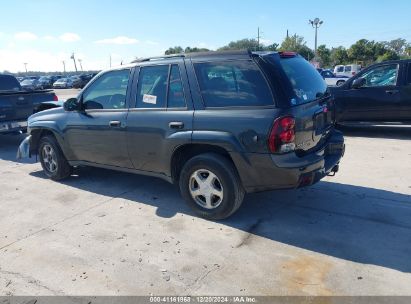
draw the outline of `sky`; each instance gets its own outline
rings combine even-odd
[[[262,32],[262,42],[266,44],[281,43],[288,29],[290,35],[296,33],[304,37],[309,47],[314,48],[314,30],[307,21],[317,17],[324,21],[318,32],[318,44],[325,44],[329,47],[343,46],[348,47],[357,40],[364,38],[369,40],[386,41],[401,37],[411,42],[411,1],[407,0],[388,1],[384,0],[346,0],[342,2],[319,0],[304,1],[300,0],[287,1],[261,0],[224,0],[192,1],[182,0],[175,1],[105,0],[0,0],[0,71],[7,70],[13,72],[24,71],[26,62],[28,71],[63,71],[63,60],[67,71],[74,71],[74,64],[70,57],[73,51],[79,60],[84,70],[97,70],[109,68],[111,59],[113,66],[129,62],[135,58],[160,55],[171,46],[217,48],[227,44],[231,41],[246,38],[256,38],[258,26]],[[77,62],[79,71],[81,65]]]

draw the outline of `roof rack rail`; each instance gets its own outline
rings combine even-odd
[[[133,60],[131,63],[134,63],[145,62],[153,60],[159,60],[171,58],[184,58],[185,56],[185,54],[171,54],[173,55],[168,55],[152,57],[142,58]]]

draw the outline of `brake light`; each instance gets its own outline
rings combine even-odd
[[[291,116],[285,116],[275,120],[273,126],[269,135],[268,145],[270,152],[275,153],[285,153],[295,150],[295,144],[294,142],[295,138],[295,119]]]
[[[53,101],[58,101],[58,96],[54,94],[53,99]]]
[[[279,52],[280,57],[283,58],[289,58],[294,57],[296,56],[296,52],[286,51],[282,52]]]

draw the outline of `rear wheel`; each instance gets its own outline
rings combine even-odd
[[[338,82],[337,80],[336,86],[341,86],[346,82],[343,80],[339,80]]]
[[[245,192],[243,188],[240,180],[233,164],[223,156],[213,153],[206,153],[191,158],[184,166],[181,172],[179,183],[181,194],[191,208],[200,216],[209,219],[218,220],[227,218],[235,212],[240,206],[243,200]]]
[[[38,154],[40,159],[41,164],[45,174],[50,178],[54,180],[61,180],[70,176],[72,171],[72,167],[68,163],[59,146],[57,142],[53,136],[45,136],[40,139]]]

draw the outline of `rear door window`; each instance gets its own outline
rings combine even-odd
[[[169,68],[169,65],[159,65],[157,66],[150,66],[142,67],[140,71],[137,92],[137,99],[136,108],[166,108],[167,84]]]
[[[206,107],[260,106],[273,105],[273,98],[271,92],[265,79],[257,65],[251,61],[224,61],[220,62],[216,62],[198,63],[194,64],[195,71],[204,103]]]
[[[345,72],[351,72],[352,69],[351,66],[345,66]]]

